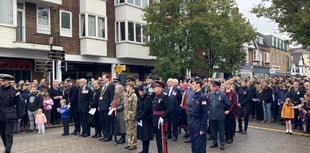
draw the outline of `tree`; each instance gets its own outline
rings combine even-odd
[[[198,67],[202,68],[208,72],[208,76],[211,76],[213,72],[213,65],[218,64],[221,70],[231,73],[238,69],[241,61],[245,58],[245,54],[240,50],[243,43],[251,40],[257,35],[253,29],[237,10],[234,0],[227,0],[223,1],[213,0],[165,0],[161,2],[153,4],[149,7],[145,9],[145,19],[147,22],[146,30],[151,39],[146,45],[150,46],[152,53],[156,55],[159,60],[155,68],[156,73],[160,76],[166,76],[171,77],[178,76],[182,76],[181,71],[188,68]],[[205,57],[198,57],[202,55]]]
[[[270,19],[276,22],[279,26],[279,30],[282,32],[288,32],[292,39],[292,41],[297,41],[305,47],[309,47],[310,43],[310,1],[308,0],[262,0],[262,2],[252,9],[253,14],[254,13],[259,17],[265,17]]]

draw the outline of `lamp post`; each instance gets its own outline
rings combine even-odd
[[[55,61],[56,60],[52,59],[52,71],[50,80],[53,82],[55,79]],[[53,51],[53,46],[54,40],[53,36],[50,36],[49,39],[48,44],[49,42],[50,48],[50,53],[54,52]]]

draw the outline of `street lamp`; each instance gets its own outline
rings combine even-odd
[[[50,78],[49,79],[49,80],[54,81],[55,75],[55,61],[56,60],[52,59],[52,73]],[[53,36],[50,36],[49,39],[48,43],[50,46],[50,54],[52,54],[53,50],[53,46],[54,40]]]

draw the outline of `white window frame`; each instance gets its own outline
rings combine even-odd
[[[50,8],[43,6],[37,5],[36,10],[36,21],[37,29],[37,33],[46,34],[51,34],[51,15]],[[47,27],[46,25],[40,25],[39,23],[38,8],[40,7],[48,9],[48,23]]]
[[[138,0],[132,0],[134,2],[132,3],[127,2],[130,0],[123,0],[125,2],[120,2],[121,0],[115,0],[114,3],[114,5],[120,5],[124,4],[131,5],[136,7],[145,8],[143,7],[148,7],[150,4],[149,0],[139,0],[140,1],[140,5],[136,5],[136,1]],[[146,3],[147,1],[146,6],[143,5],[145,1]]]
[[[265,52],[265,60],[264,58],[265,62],[266,63],[270,63],[270,53],[269,52]]]
[[[79,25],[80,33],[80,38],[91,38],[96,39],[107,40],[107,17],[105,16],[99,16],[94,14],[86,13],[80,13],[79,17],[80,21]],[[90,16],[95,16],[95,34],[96,32],[95,36],[89,36],[88,25],[88,17]],[[99,37],[98,30],[98,18],[103,18],[104,20],[104,27],[105,25],[104,30],[105,30],[104,37]],[[85,30],[85,36],[82,36],[81,20],[81,16],[84,15],[85,21],[84,20],[85,28],[84,26]]]
[[[116,37],[115,40],[117,43],[122,42],[130,42],[134,43],[141,44],[145,43],[144,36],[144,32],[143,25],[145,24],[141,23],[132,21],[124,20],[119,20],[121,21],[116,21],[115,24],[115,31],[116,29],[115,33]],[[128,34],[129,30],[128,27],[129,29],[129,23],[133,23],[133,31],[134,29],[133,34],[134,40],[129,40]],[[121,40],[121,24],[119,23],[124,22],[125,24],[125,40]],[[142,41],[137,41],[136,37],[137,39],[136,26],[137,24],[141,26],[140,31],[140,40]]]
[[[60,25],[60,36],[68,37],[72,37],[72,12],[63,10],[60,10],[59,16],[60,22],[59,27]],[[68,13],[69,15],[70,24],[70,28],[69,29],[67,28],[63,28],[62,25],[62,13]]]
[[[0,21],[0,25],[11,27],[15,27],[17,24],[17,0],[10,0],[10,1],[12,4],[12,12],[13,10],[12,15],[12,23],[1,23]]]

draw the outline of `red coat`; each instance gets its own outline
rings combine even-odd
[[[235,90],[231,90],[228,92],[226,92],[226,94],[228,98],[231,103],[230,108],[229,107],[228,111],[234,113],[235,111],[235,109],[237,105],[237,94]]]

